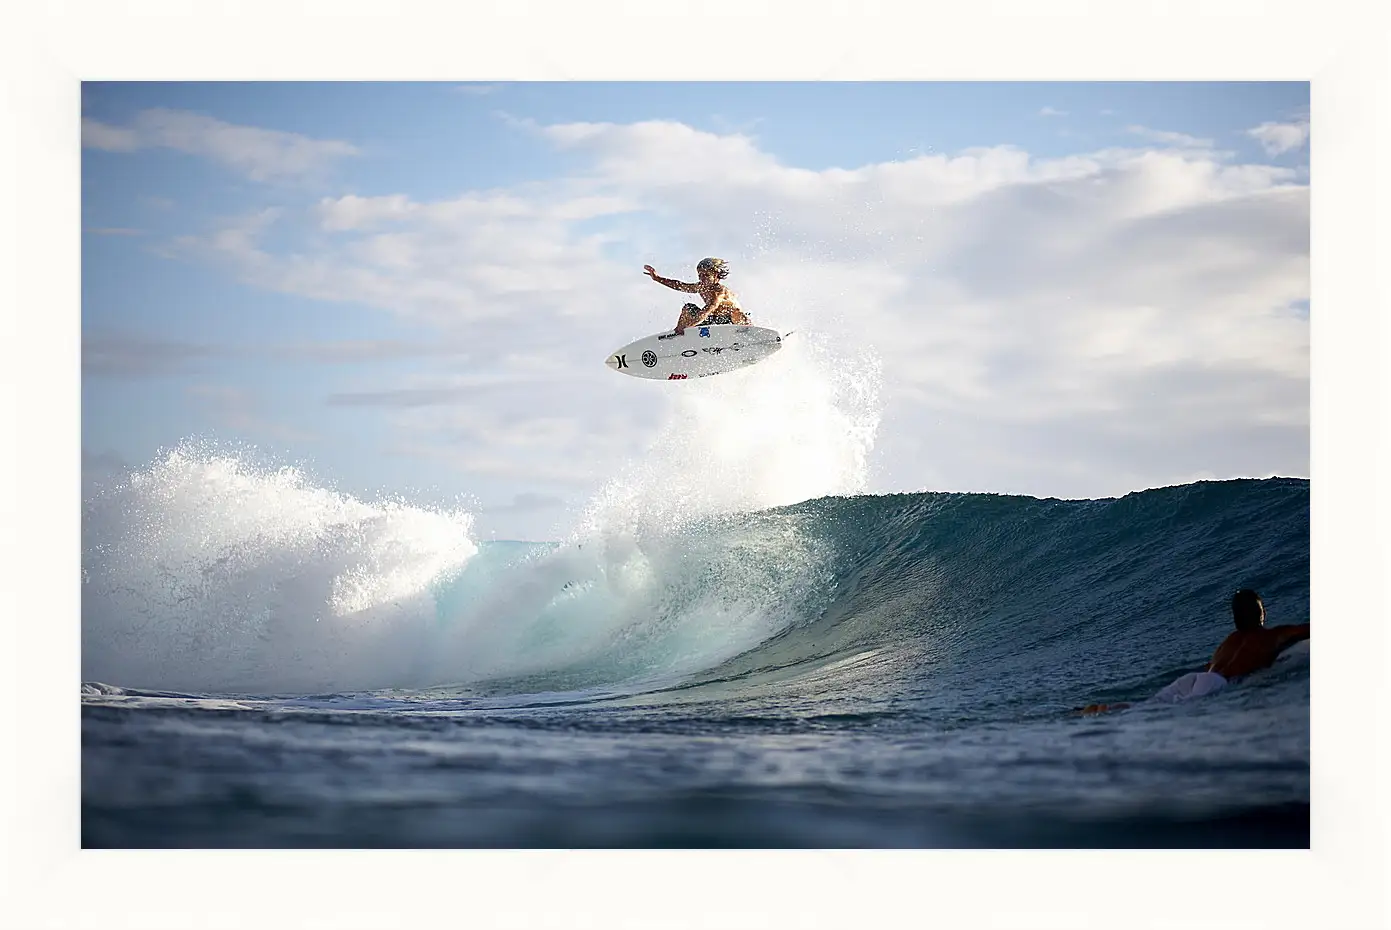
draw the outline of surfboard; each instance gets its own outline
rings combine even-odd
[[[730,324],[715,324],[689,327],[680,336],[670,330],[639,339],[616,350],[607,357],[606,364],[613,370],[638,378],[673,381],[701,378],[725,373],[757,363],[781,349],[783,337],[777,331],[761,327]]]

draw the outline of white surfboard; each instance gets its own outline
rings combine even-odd
[[[678,336],[671,330],[637,340],[611,353],[605,363],[613,370],[636,377],[657,380],[688,380],[726,373],[762,361],[782,347],[782,337],[777,331],[760,327],[729,324],[691,326]]]

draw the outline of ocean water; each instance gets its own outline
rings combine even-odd
[[[1309,482],[1295,479],[1207,481],[1091,501],[929,492],[863,494],[877,419],[874,380],[838,381],[793,369],[758,393],[710,378],[665,422],[650,450],[596,495],[565,537],[545,544],[478,540],[469,513],[355,498],[321,486],[305,473],[187,444],[89,495],[84,507],[82,631],[82,838],[85,847],[1304,847],[1309,844],[1310,694],[1308,645],[1212,696],[1176,705],[1144,702],[1180,674],[1201,667],[1230,628],[1227,600],[1238,586],[1260,591],[1272,625],[1309,621]],[[750,406],[744,427],[701,419],[711,397]],[[1118,713],[1082,718],[1075,710],[1094,701],[1138,703]],[[693,453],[719,481],[684,485]],[[757,426],[771,408],[785,426],[775,437]]]

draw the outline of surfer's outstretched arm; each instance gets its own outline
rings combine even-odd
[[[1277,644],[1277,652],[1281,652],[1297,643],[1310,638],[1309,623],[1294,625],[1286,625],[1270,628],[1278,637]]]
[[[674,290],[691,293],[697,293],[699,284],[682,282],[678,280],[665,278],[658,275],[655,271],[652,266],[648,265],[644,267],[644,272],[655,281]]]

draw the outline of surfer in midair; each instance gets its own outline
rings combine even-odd
[[[704,301],[704,308],[691,302],[684,305],[675,328],[677,334],[683,333],[685,328],[705,324],[725,324],[750,325],[749,318],[740,306],[737,295],[721,282],[729,273],[728,263],[721,258],[706,257],[697,264],[698,283],[688,283],[659,276],[651,265],[644,265],[644,272],[656,282],[675,290],[698,294]]]

